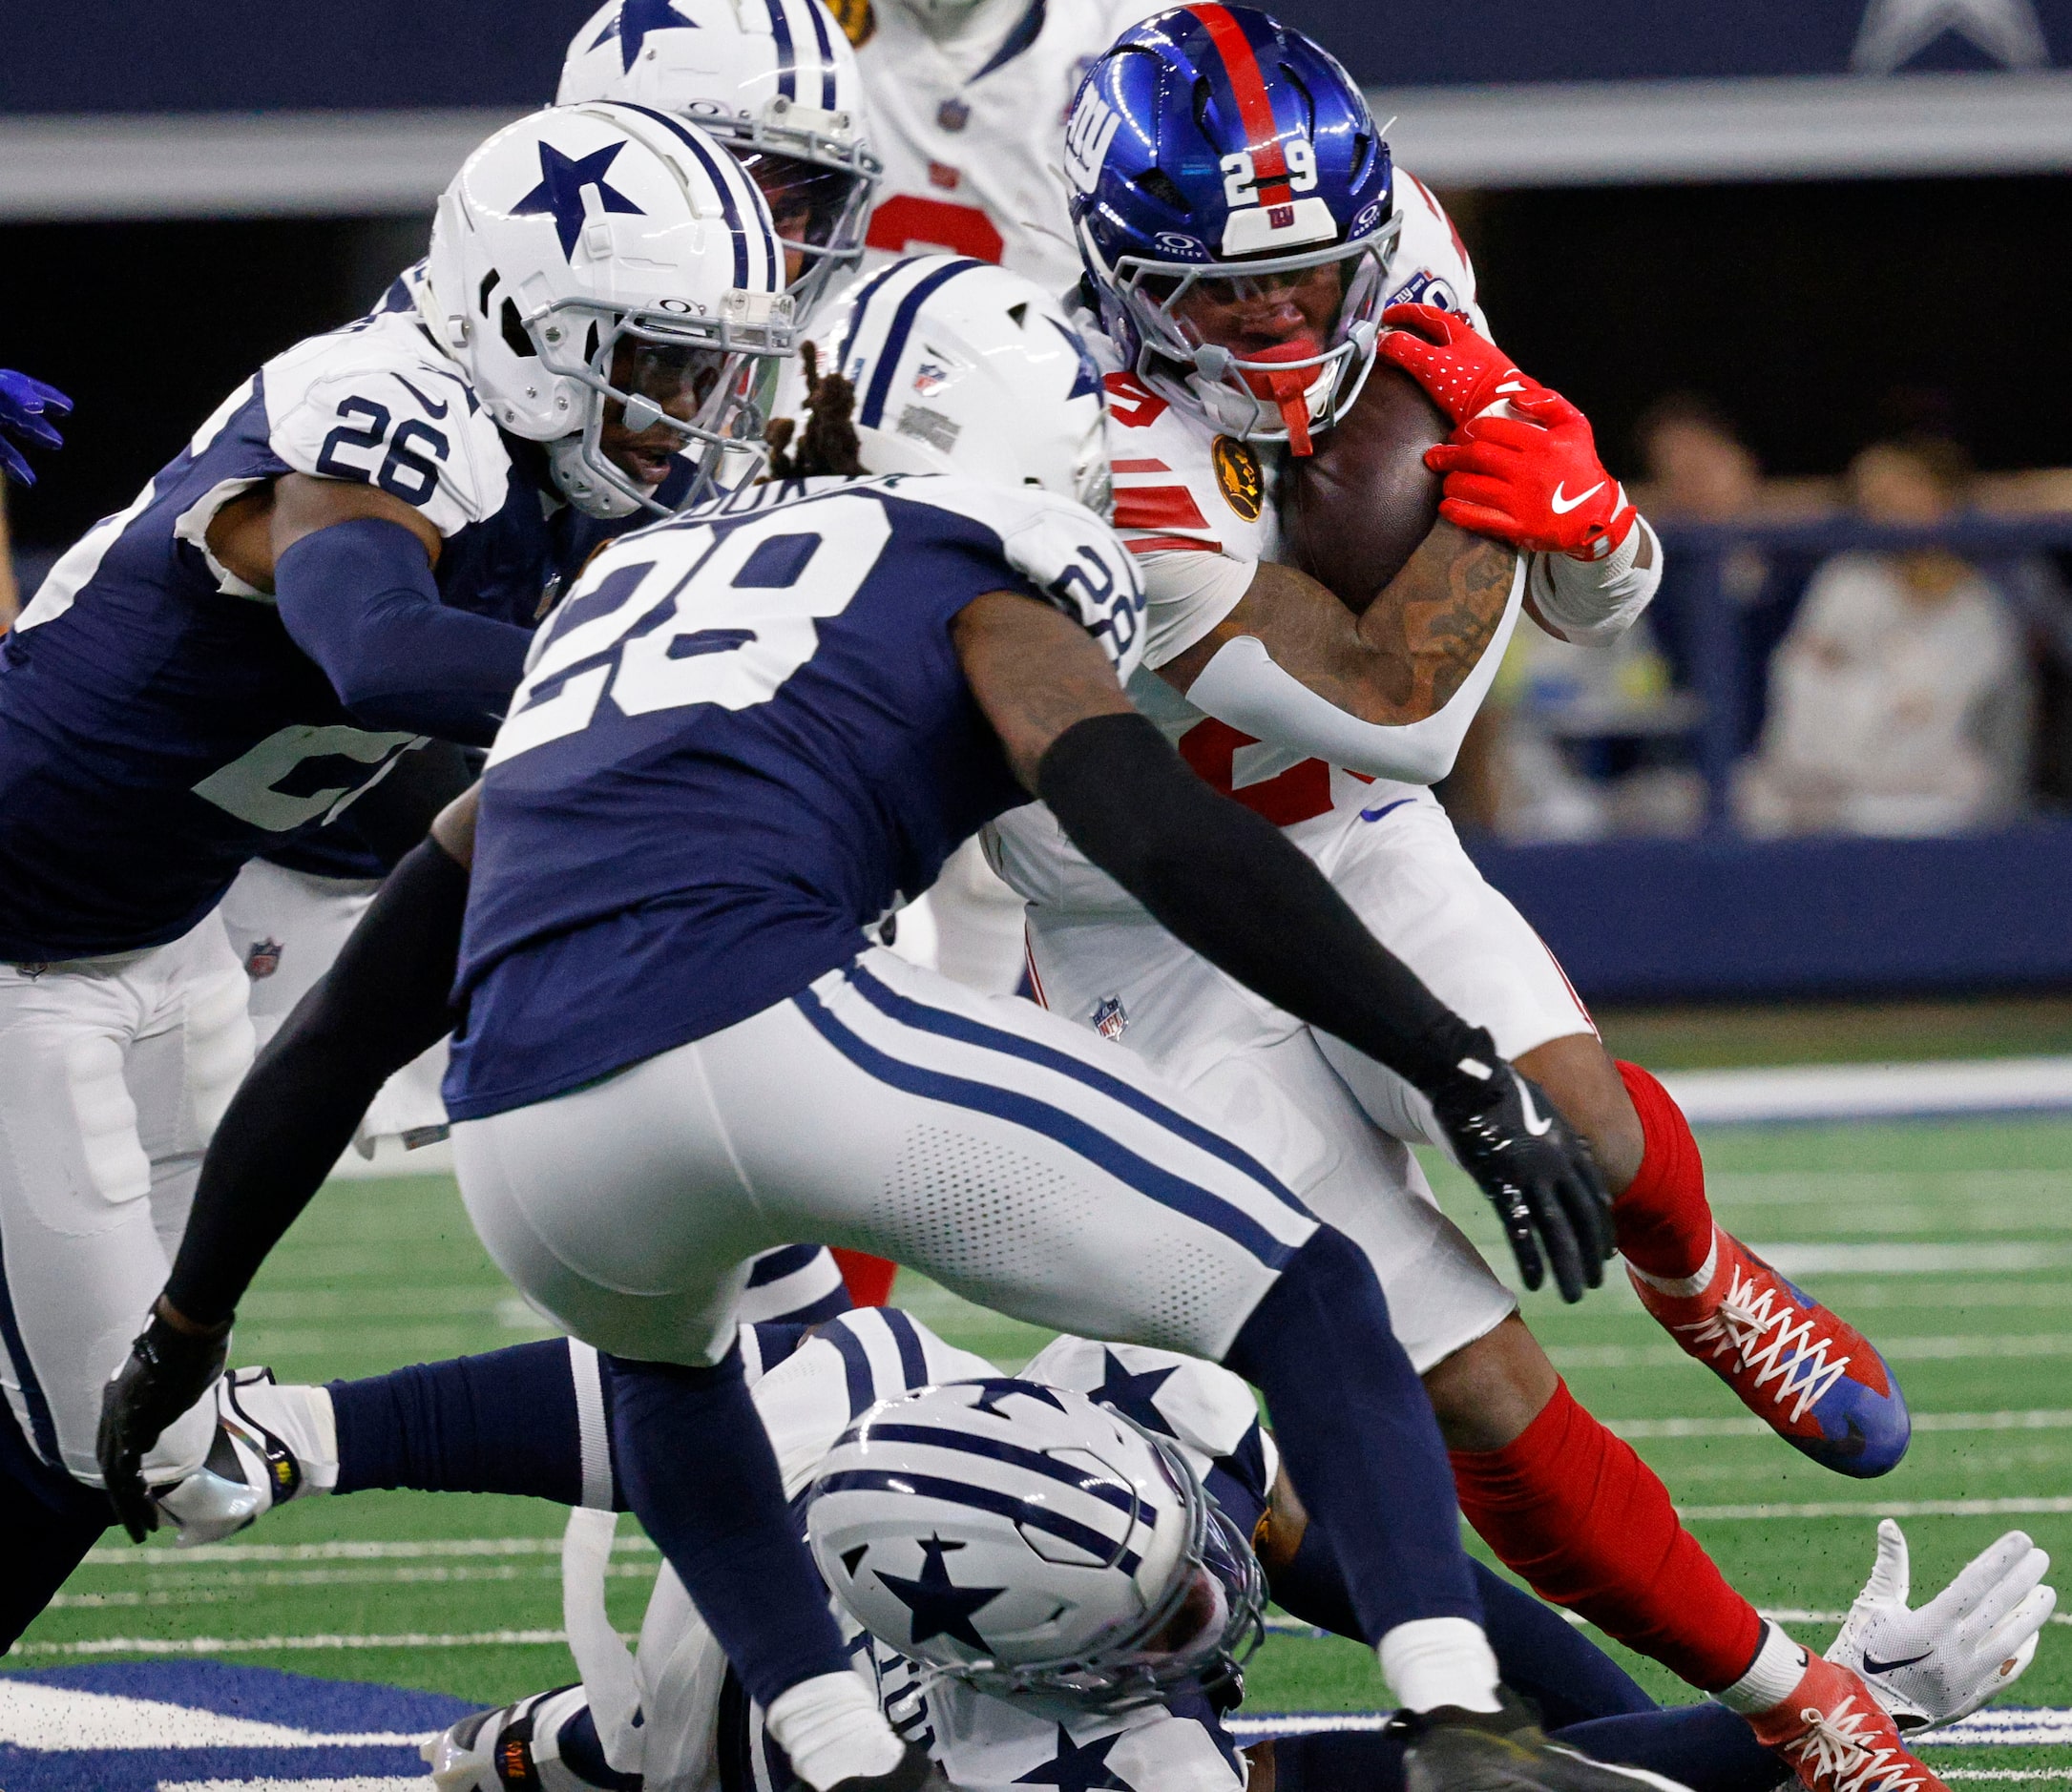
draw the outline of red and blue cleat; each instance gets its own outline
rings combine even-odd
[[[1910,1441],[1911,1424],[1903,1394],[1880,1354],[1863,1336],[1715,1225],[1711,1272],[1701,1292],[1689,1293],[1627,1267],[1641,1302],[1687,1354],[1714,1369],[1748,1407],[1802,1453],[1835,1472],[1865,1479],[1887,1473],[1901,1461]]]

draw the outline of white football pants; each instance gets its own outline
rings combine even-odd
[[[218,908],[225,930],[250,979],[249,1007],[257,1047],[263,1048],[305,992],[325,974],[380,886],[379,880],[324,878],[255,859],[243,866]],[[448,1046],[442,1040],[388,1078],[356,1129],[355,1144],[367,1156],[381,1137],[434,1133],[447,1123],[440,1089],[447,1063]]]
[[[1293,1195],[1135,1056],[1018,999],[983,997],[876,948],[743,1023],[555,1098],[453,1128],[463,1198],[491,1255],[528,1297],[586,1343],[632,1359],[703,1365],[720,1361],[734,1340],[734,1310],[751,1255],[788,1239],[811,1238],[892,1258],[1000,1312],[1062,1330],[1220,1358],[1316,1222]]]
[[[101,1485],[94,1447],[103,1386],[120,1365],[165,1280],[188,1214],[203,1146],[249,1064],[253,1050],[244,974],[214,913],[180,940],[143,951],[41,967],[0,965],[0,1381],[12,1419],[39,1457],[91,1485]],[[199,1466],[215,1434],[214,1393],[168,1428],[143,1464],[149,1480],[171,1480]]]
[[[245,865],[217,910],[249,978],[249,1007],[257,1049],[265,1046],[302,997],[326,973],[381,886],[378,881],[330,879],[255,860]],[[839,1266],[824,1248],[793,1248],[770,1254],[757,1263],[742,1302],[741,1316],[744,1323],[817,1320],[843,1286]],[[444,1135],[447,1117],[441,1092],[449,1047],[443,1039],[387,1080],[356,1130],[354,1143],[364,1156],[372,1156],[376,1141],[391,1136],[415,1143],[412,1135]]]
[[[1084,1027],[1102,1027],[1218,1115],[1219,1122],[1294,1188],[1316,1215],[1362,1244],[1388,1297],[1393,1328],[1420,1373],[1484,1335],[1516,1309],[1516,1300],[1456,1226],[1443,1216],[1415,1159],[1397,1140],[1445,1145],[1427,1100],[1404,1080],[1336,1038],[1313,1031],[1230,979],[1181,943],[1064,842],[1048,811],[1033,804],[997,822],[995,850],[1011,880],[1036,897],[1027,909],[1031,977],[1042,1005]],[[1458,1013],[1489,1029],[1506,1057],[1593,1026],[1550,952],[1513,905],[1480,876],[1437,802],[1427,795],[1406,800],[1388,795],[1368,811],[1347,811],[1288,830],[1371,931]]]

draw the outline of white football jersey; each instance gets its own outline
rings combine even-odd
[[[1416,787],[1369,777],[1256,739],[1202,713],[1156,673],[1200,641],[1236,607],[1258,563],[1277,559],[1281,547],[1274,494],[1286,449],[1221,434],[1201,413],[1176,406],[1145,388],[1083,312],[1078,319],[1101,367],[1109,402],[1115,494],[1114,526],[1138,561],[1145,585],[1145,651],[1128,695],[1206,782],[1296,834],[1297,842],[1314,850],[1354,817],[1418,791]],[[1089,911],[1127,910],[1135,903],[1066,841],[1045,805],[1036,802],[990,823],[984,840],[994,868],[1028,900]],[[1469,255],[1439,202],[1416,177],[1398,168],[1395,192],[1405,225],[1392,262],[1389,303],[1423,302],[1460,312],[1486,332]]]
[[[1123,30],[1162,8],[1160,0],[986,0],[972,9],[955,39],[938,41],[899,0],[852,0],[836,8],[856,48],[869,105],[871,139],[886,166],[867,238],[875,262],[905,254],[943,249],[1006,266],[1060,294],[1078,281],[1081,261],[1073,239],[1060,161],[1064,123],[1076,92],[1091,65]]]

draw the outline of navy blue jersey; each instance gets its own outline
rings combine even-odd
[[[745,1018],[805,987],[864,947],[863,927],[932,884],[947,854],[994,815],[1026,800],[968,688],[950,636],[951,618],[984,592],[1016,590],[1079,618],[1125,676],[1138,657],[1142,598],[1129,556],[1104,523],[1064,499],[931,474],[753,490],[714,511],[632,534],[598,557],[545,629],[489,761],[457,993],[466,1010],[446,1089],[450,1112],[464,1120],[543,1098]]]
[[[356,725],[319,667],[295,646],[268,596],[241,582],[207,552],[204,531],[226,501],[288,471],[371,482],[417,506],[445,538],[435,576],[444,601],[501,620],[531,625],[548,584],[596,544],[599,527],[546,499],[543,457],[497,430],[452,362],[419,326],[401,282],[380,312],[278,356],[220,408],[128,509],[100,522],[58,562],[0,650],[0,962],[51,961],[136,949],[178,938],[207,914],[244,861],[338,815],[419,738]]]

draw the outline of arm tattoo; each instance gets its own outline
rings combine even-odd
[[[1347,707],[1378,723],[1408,723],[1435,713],[1452,699],[1490,646],[1507,605],[1517,563],[1517,552],[1508,545],[1440,524],[1358,622],[1357,633],[1369,657],[1364,676],[1348,682],[1363,688]]]

